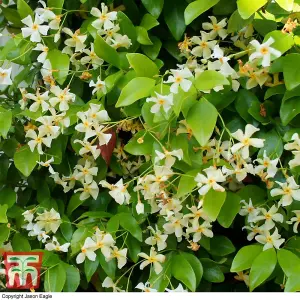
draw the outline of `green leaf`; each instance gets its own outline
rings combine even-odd
[[[195,180],[196,175],[201,171],[199,170],[194,170],[187,172],[188,173],[182,175],[180,179],[177,192],[177,196],[180,197],[184,196],[184,195],[188,194],[197,186],[197,182]]]
[[[158,18],[161,13],[162,10],[164,5],[164,0],[142,0],[143,5],[144,5],[148,12],[154,16],[156,18]]]
[[[135,27],[129,18],[123,12],[119,11],[118,10],[117,17],[118,15],[118,20],[120,27],[120,33],[124,35],[127,35],[131,41],[132,45],[131,46],[129,49],[130,51],[130,49],[135,47],[137,39],[137,36]]]
[[[86,276],[87,282],[90,282],[91,278],[96,271],[99,265],[99,261],[97,255],[95,261],[92,261],[88,259],[85,259],[84,266],[84,271]]]
[[[279,135],[275,129],[272,129],[272,130],[259,137],[265,139],[264,146],[264,147],[260,149],[257,156],[260,158],[264,157],[263,156],[265,150],[267,155],[270,159],[275,159],[282,156],[283,150],[283,146],[282,137],[280,136]]]
[[[286,276],[290,277],[290,276],[294,275],[299,276],[300,268],[300,258],[289,250],[281,249],[280,249],[277,253],[278,262]]]
[[[60,226],[60,231],[61,231],[63,236],[68,242],[71,241],[72,235],[73,235],[73,231],[71,223],[69,219],[65,214],[62,218],[62,222]]]
[[[153,44],[150,38],[149,37],[147,30],[143,27],[139,26],[136,26],[137,41],[141,44],[144,45],[153,45]]]
[[[234,220],[240,209],[240,205],[241,197],[237,194],[230,191],[228,191],[226,197],[225,201],[222,207],[217,219],[220,225],[228,229]]]
[[[230,271],[231,272],[238,272],[243,271],[248,269],[252,267],[253,262],[256,258],[262,251],[263,247],[262,245],[250,245],[244,247],[240,249],[234,258]]]
[[[237,9],[230,17],[228,21],[228,33],[232,33],[240,31],[243,28],[252,22],[253,18],[254,17],[252,17],[245,19],[242,18],[239,13]]]
[[[7,224],[0,224],[0,245],[6,241],[8,240],[10,232],[10,230],[7,226]]]
[[[204,199],[203,206],[204,211],[209,217],[212,221],[215,221],[216,220],[223,205],[225,201],[226,196],[226,192],[218,192],[212,189],[205,195]]]
[[[52,49],[54,50],[50,50],[47,56],[47,60],[48,58],[51,64],[52,68],[52,69],[57,70],[57,71],[53,73],[54,78],[56,79],[59,84],[63,84],[65,81],[68,75],[69,69],[70,60],[68,55],[56,49]]]
[[[231,241],[225,236],[215,236],[211,239],[210,244],[211,249],[210,252],[212,255],[221,256],[226,256],[234,252],[235,252],[235,248]]]
[[[39,155],[36,149],[32,152],[27,144],[16,151],[14,155],[14,162],[15,166],[24,176],[28,177],[31,173],[39,160]]]
[[[273,48],[274,48],[279,51],[283,54],[289,50],[294,46],[294,40],[292,35],[284,33],[278,30],[276,30],[269,33],[265,36],[264,41],[265,43],[271,36],[274,40],[274,43],[270,46]]]
[[[60,14],[62,11],[63,6],[64,4],[64,0],[48,0],[48,5],[46,5],[50,8],[53,8],[53,12],[56,14]]]
[[[26,18],[29,14],[33,19],[34,17],[34,15],[32,10],[28,4],[23,0],[18,0],[17,3],[17,9],[19,14],[21,18],[22,19]]]
[[[176,279],[180,281],[185,285],[192,291],[195,291],[196,287],[196,276],[194,271],[191,265],[187,259],[181,254],[183,253],[179,253],[172,257],[172,266],[171,264],[172,271],[171,269],[172,274]]]
[[[126,55],[130,65],[134,70],[136,72],[136,76],[139,77],[148,77],[150,78],[158,74],[159,70],[156,64],[146,56],[142,54],[136,53],[129,53]]]
[[[97,34],[96,38],[94,42],[95,53],[101,58],[105,61],[109,63],[118,68],[120,68],[120,59],[117,51],[105,42],[102,37]]]
[[[48,269],[45,273],[44,280],[44,288],[46,292],[60,292],[62,291],[66,281],[66,272],[62,262],[57,265],[53,267]]]
[[[104,271],[108,277],[112,278],[114,281],[115,275],[115,274],[117,267],[116,261],[117,260],[113,259],[108,262],[105,259],[104,255],[100,252],[97,256],[101,266]]]
[[[131,138],[124,148],[125,151],[133,155],[150,155],[152,152],[153,144],[155,140],[150,133],[146,132],[145,130],[141,130]],[[142,139],[142,143],[141,144],[140,139]]]
[[[203,278],[209,282],[218,283],[223,282],[225,279],[224,275],[219,265],[215,262],[208,258],[203,258],[199,260],[201,261],[203,268]]]
[[[294,0],[275,0],[280,7],[287,11],[292,11],[293,8]]]
[[[72,256],[78,252],[80,250],[84,243],[85,239],[93,234],[93,231],[88,227],[79,227],[74,233],[71,240],[71,248],[72,252],[71,254]]]
[[[140,26],[145,28],[148,31],[153,28],[159,25],[159,23],[156,19],[155,17],[154,17],[150,14],[145,14],[142,19],[141,24],[140,22]]]
[[[2,6],[1,5],[1,10],[5,18],[15,26],[18,27],[22,27],[25,25],[21,22],[21,18],[17,10],[7,7],[6,8]]]
[[[243,19],[247,19],[253,14],[257,11],[263,6],[267,3],[267,0],[254,0],[256,1],[250,0],[237,0],[238,11]]]
[[[198,0],[193,2],[188,5],[184,12],[185,24],[188,25],[195,19],[204,12],[206,11],[218,3],[221,0]]]
[[[31,250],[31,246],[30,245],[27,237],[25,237],[19,233],[16,233],[13,238],[12,241],[12,246],[15,252],[16,251],[26,251],[26,252]]]
[[[179,0],[165,0],[164,11],[164,19],[169,29],[176,41],[179,41],[182,37],[182,36],[185,31],[186,27],[184,17],[184,11],[186,7],[185,1]]]
[[[7,137],[7,133],[8,133],[12,123],[12,113],[10,110],[6,110],[2,108],[1,107],[0,114],[0,136],[2,136],[5,140]]]
[[[186,120],[188,124],[191,128],[196,139],[201,146],[205,146],[210,138],[214,130],[217,121],[218,113],[215,107],[209,102],[203,98],[198,102],[192,106],[187,116]],[[208,119],[207,116],[211,116]]]
[[[203,269],[202,265],[200,261],[195,255],[185,252],[181,251],[180,254],[188,261],[192,268],[195,274],[196,278],[196,288],[197,288],[201,281],[203,273]]]
[[[210,70],[208,70],[201,73],[200,74],[196,79],[194,83],[197,89],[201,91],[208,91],[218,86],[227,85],[229,84],[229,82],[225,77],[225,76],[216,71]]]
[[[300,83],[300,54],[292,53],[293,54],[289,54],[284,57],[283,71],[284,79],[287,90],[291,90],[297,87]]]
[[[141,242],[143,241],[142,238],[142,231],[139,225],[134,217],[129,213],[121,213],[119,214],[118,214],[120,222],[120,226],[126,230],[134,237]]]
[[[67,214],[70,216],[75,209],[81,205],[85,201],[80,200],[80,193],[75,193],[77,194],[73,194],[68,204],[67,209]]]
[[[0,205],[0,223],[8,223],[7,214],[6,216],[7,212],[8,206],[7,204],[2,204],[4,205]]]
[[[137,77],[133,79],[123,88],[123,89],[116,104],[116,107],[127,106],[133,103],[142,98],[149,96],[151,92],[155,85],[155,81],[156,80],[145,77]]]
[[[78,219],[79,220],[84,218],[89,217],[97,219],[109,218],[113,215],[109,213],[104,211],[92,211],[90,212],[86,212],[81,215]]]
[[[151,39],[153,45],[142,45],[141,47],[143,51],[151,60],[155,60],[158,57],[162,44],[161,40],[157,37],[156,36],[152,36]]]
[[[292,98],[287,100],[283,102],[282,103],[280,107],[280,116],[283,126],[285,126],[289,124],[300,112],[300,97],[294,97]]]
[[[271,275],[275,268],[277,263],[276,251],[272,248],[262,252],[257,256],[253,262],[250,272],[250,291],[252,291],[257,287],[263,283]]]
[[[76,292],[77,289],[80,283],[80,274],[79,270],[75,266],[66,264],[63,264],[66,274],[66,280],[63,289],[64,292]]]
[[[267,196],[267,193],[265,189],[263,189],[256,185],[247,185],[240,189],[237,193],[241,198],[242,200],[246,200],[247,203],[251,198],[253,205],[259,205],[264,203]]]
[[[9,187],[4,187],[0,192],[0,204],[6,204],[8,208],[10,208],[16,203],[17,197],[16,192],[14,191]],[[0,172],[2,172],[2,168],[1,170]]]
[[[130,234],[128,234],[128,235],[125,242],[128,248],[129,256],[134,263],[136,263],[138,260],[139,259],[138,254],[139,253],[141,252],[141,246],[140,242],[136,239]]]

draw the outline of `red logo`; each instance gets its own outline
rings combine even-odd
[[[39,287],[40,281],[40,273],[42,264],[42,260],[43,252],[4,252],[4,260],[6,280],[6,287],[9,289],[35,289]]]

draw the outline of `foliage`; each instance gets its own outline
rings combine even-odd
[[[0,105],[0,251],[43,251],[43,269],[40,291],[161,291],[300,291],[300,240],[297,229],[300,222],[299,168],[300,164],[300,53],[300,33],[297,21],[300,10],[300,0],[234,0],[114,0],[80,0],[16,1],[2,0],[1,4]]]

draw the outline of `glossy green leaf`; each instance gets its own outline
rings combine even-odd
[[[45,272],[44,278],[44,288],[46,292],[60,292],[63,290],[66,280],[66,272],[63,266],[63,263],[59,263],[59,264],[55,266],[50,268]]]
[[[153,146],[153,142],[154,144],[155,140],[150,133],[148,133],[144,130],[142,130],[135,134],[134,137],[125,145],[124,150],[127,152],[133,155],[150,155],[152,152]]]
[[[164,4],[164,0],[142,0],[143,5],[144,5],[148,12],[154,16],[157,19],[162,11]]]
[[[256,258],[262,251],[263,246],[261,245],[250,245],[244,247],[240,249],[234,258],[233,262],[232,263],[230,271],[233,272],[240,272],[251,268],[253,262]]]
[[[0,224],[0,245],[6,241],[8,240],[10,232],[10,230],[7,226],[7,224]]]
[[[144,27],[140,26],[136,26],[137,40],[140,44],[145,45],[153,45],[153,44],[150,38],[149,37],[147,30]]]
[[[66,280],[63,289],[64,292],[76,292],[77,289],[80,283],[80,274],[79,269],[72,265],[64,264],[63,266],[65,270],[66,274]]]
[[[151,60],[155,60],[158,56],[161,49],[162,44],[161,40],[157,37],[155,36],[153,36],[151,37],[152,45],[142,45],[141,47],[143,51]]]
[[[219,265],[215,262],[208,258],[203,258],[199,260],[201,261],[203,268],[203,277],[206,281],[215,283],[219,283],[224,281],[225,279],[225,277]]]
[[[281,249],[281,250],[277,252],[277,255],[278,261],[284,273],[289,277],[293,275],[299,275],[300,269],[300,258],[289,250]]]
[[[218,115],[216,108],[209,102],[206,99],[202,98],[190,109],[188,114],[186,120],[188,124],[191,128],[195,137],[201,146],[206,145],[209,139],[210,139],[215,127]],[[207,116],[211,116],[208,119]]]
[[[275,0],[277,4],[285,10],[287,11],[291,11],[293,8],[294,0]]]
[[[288,55],[284,57],[283,71],[284,79],[287,90],[291,90],[297,87],[300,83],[300,54],[292,53],[294,54],[288,54]]]
[[[0,114],[0,136],[2,136],[5,140],[7,137],[7,133],[9,132],[12,122],[12,113],[10,110],[6,110],[2,108],[1,107]]]
[[[300,112],[300,97],[294,97],[292,98],[287,100],[281,104],[280,111],[280,117],[283,125],[285,126],[289,124]]]
[[[141,26],[143,27],[148,31],[153,28],[157,26],[158,24],[159,26],[159,23],[155,17],[154,17],[150,14],[145,14],[142,19],[140,25]]]
[[[159,71],[157,65],[145,55],[137,53],[129,53],[125,56],[127,56],[130,66],[135,70],[137,78],[138,77],[148,77],[152,78],[153,76],[157,75]]]
[[[46,5],[50,8],[53,8],[53,12],[56,14],[60,14],[62,11],[62,10],[64,3],[65,0],[48,0],[48,5]]]
[[[155,81],[156,80],[145,77],[137,77],[133,79],[124,87],[116,104],[116,107],[127,106],[133,103],[142,98],[149,96],[151,92],[155,85]]]
[[[119,215],[118,213],[120,224],[120,226],[126,230],[134,237],[141,242],[142,242],[142,231],[139,225],[133,216],[129,213],[120,213]]]
[[[14,162],[15,166],[24,176],[28,177],[31,173],[39,160],[39,155],[36,149],[32,152],[31,153],[30,147],[26,145],[17,150],[14,155]]]
[[[248,19],[243,19],[239,13],[237,9],[230,17],[228,21],[228,33],[232,33],[240,31],[243,28],[252,22],[253,18],[254,17],[246,18]]]
[[[274,270],[276,266],[277,262],[276,251],[272,248],[262,252],[257,256],[253,262],[250,272],[250,291],[252,291],[266,280],[267,280]]]
[[[29,15],[33,18],[34,16],[33,12],[29,5],[24,1],[26,0],[17,0],[17,9],[20,16],[22,20],[23,19]]]
[[[117,267],[116,259],[113,259],[108,262],[106,260],[103,254],[101,252],[97,254],[98,259],[102,268],[108,277],[112,278],[114,280]]]
[[[6,213],[7,214],[8,205],[7,204],[3,204],[3,206],[1,203],[0,208],[0,223],[7,223],[8,221]]]
[[[98,35],[97,35],[95,40],[94,43],[95,53],[101,58],[105,61],[109,63],[118,68],[120,68],[120,59],[117,51],[109,45],[103,40],[103,38]]]
[[[0,204],[6,204],[8,208],[12,207],[16,202],[17,198],[16,192],[9,187],[4,187],[0,192]],[[2,168],[1,171],[2,173]]]
[[[16,233],[13,238],[12,241],[12,246],[15,252],[16,251],[26,251],[26,252],[31,250],[31,247],[29,242],[27,236],[21,235],[20,233]]]
[[[178,187],[177,194],[178,197],[181,197],[188,194],[197,186],[197,182],[195,180],[196,175],[201,171],[199,170],[192,170],[181,176]]]
[[[276,30],[269,33],[265,36],[264,41],[265,43],[271,36],[274,40],[274,43],[272,43],[271,47],[274,48],[279,51],[283,54],[289,50],[294,46],[294,40],[292,36],[292,35],[284,33],[278,30]]]
[[[241,197],[237,194],[230,191],[228,191],[226,195],[226,197],[225,201],[217,218],[219,224],[228,229],[234,220],[240,209],[240,205]]]
[[[172,257],[172,274],[176,279],[180,281],[185,285],[192,291],[195,291],[196,287],[196,276],[194,271],[190,263],[189,262],[182,253],[179,253]]]
[[[203,206],[204,211],[209,217],[212,221],[215,221],[216,220],[225,201],[226,197],[226,192],[218,192],[212,189],[205,195],[204,199]]]
[[[185,24],[187,25],[189,24],[195,19],[203,13],[218,3],[221,0],[197,0],[192,2],[186,7],[186,8],[184,12]]]
[[[211,249],[210,252],[212,255],[221,256],[226,256],[234,252],[235,252],[235,248],[231,241],[225,236],[220,236],[222,235],[218,236],[214,236],[211,240],[210,245]]]
[[[95,261],[92,261],[88,259],[85,259],[84,264],[84,270],[86,277],[88,283],[91,279],[91,278],[96,271],[99,265],[99,261],[97,255]]]
[[[218,86],[227,85],[229,84],[229,81],[223,75],[216,71],[208,70],[201,73],[197,77],[194,84],[195,84],[196,88],[200,90],[201,91],[208,91]]]
[[[254,0],[256,1],[250,0],[237,0],[237,4],[239,13],[242,17],[243,19],[247,19],[253,14],[257,11],[263,6],[267,3],[267,0]]]
[[[48,52],[47,58],[50,62],[53,69],[58,71],[54,72],[53,71],[53,75],[59,84],[63,84],[65,81],[68,75],[69,69],[70,59],[69,61],[69,56],[56,49],[54,49]]]
[[[202,265],[200,261],[195,255],[185,252],[181,251],[180,254],[188,261],[192,268],[195,274],[196,280],[196,288],[197,288],[201,281],[203,273],[203,269]]]

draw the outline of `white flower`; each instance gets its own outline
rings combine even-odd
[[[44,153],[42,149],[42,144],[46,145],[49,149],[51,147],[52,137],[39,134],[38,134],[33,130],[31,129],[26,133],[26,137],[31,138],[32,140],[28,142],[28,146],[29,146],[31,151],[33,152],[36,146],[38,151],[39,154],[43,154]]]
[[[256,225],[254,226],[245,226],[241,229],[243,230],[246,229],[250,231],[247,236],[247,240],[249,241],[253,240],[256,235],[259,234],[263,234],[263,233],[265,229],[265,225],[260,226]]]
[[[92,43],[90,44],[91,50],[87,49],[83,49],[83,53],[87,54],[87,56],[82,57],[80,61],[81,61],[81,64],[86,65],[91,63],[94,69],[96,69],[101,65],[103,64],[103,60],[97,56],[95,52],[94,51],[94,44]]]
[[[41,136],[48,135],[46,136],[50,136],[54,139],[58,137],[60,133],[60,127],[54,125],[54,120],[52,116],[42,116],[35,120],[43,124],[38,127],[38,130]]]
[[[300,165],[300,151],[292,151],[293,155],[294,153],[294,157],[293,159],[289,161],[289,164],[290,168],[294,168]]]
[[[90,87],[94,87],[93,91],[92,89],[92,94],[94,94],[98,91],[100,90],[104,93],[102,94],[106,94],[107,90],[106,89],[106,85],[104,81],[101,81],[100,77],[98,76],[96,84],[92,79],[89,84]]]
[[[294,133],[291,139],[293,142],[286,144],[285,143],[284,149],[287,150],[295,150],[300,151],[300,139],[298,133]]]
[[[187,214],[186,215],[185,213],[184,218],[188,218],[191,223],[193,223],[195,220],[198,221],[200,217],[201,218],[206,221],[210,221],[210,219],[204,211],[203,207],[202,209],[203,204],[203,200],[200,200],[198,206],[196,207],[197,206],[188,207],[188,204],[186,207],[192,212]]]
[[[63,90],[58,86],[52,86],[51,88],[51,92],[56,96],[51,98],[50,98],[49,102],[54,108],[59,102],[59,110],[62,111],[67,111],[69,108],[69,103],[75,101],[75,94],[71,93],[70,93],[68,88],[63,89]]]
[[[155,92],[156,96],[157,97],[151,97],[146,99],[146,102],[152,102],[156,103],[152,106],[150,111],[155,114],[159,112],[161,107],[162,107],[165,112],[167,113],[173,105],[173,94],[165,95],[157,94],[159,93]]]
[[[109,29],[114,27],[114,25],[113,20],[114,22],[117,18],[117,13],[116,11],[108,12],[108,7],[103,3],[101,3],[101,11],[97,8],[93,7],[91,10],[91,14],[95,17],[99,18],[98,19],[92,22],[92,26],[96,28],[97,29],[102,29],[102,27],[105,29]]]
[[[104,180],[101,180],[99,184],[103,187],[109,188],[110,190],[109,194],[110,194],[112,198],[114,198],[117,203],[121,205],[125,203],[128,204],[131,197],[127,190],[127,185],[125,185],[123,184],[123,180],[122,178],[115,184],[110,184]]]
[[[193,242],[196,243],[201,240],[202,236],[203,235],[205,235],[207,237],[211,238],[213,237],[213,233],[211,229],[212,228],[212,224],[211,226],[210,222],[205,221],[201,224],[198,223],[198,220],[195,219],[191,228],[190,226],[186,231],[188,233],[194,233],[193,238]]]
[[[102,284],[102,287],[107,288],[112,288],[113,290],[113,292],[124,292],[126,291],[122,290],[116,286],[116,285],[110,277],[106,277]]]
[[[278,230],[277,227],[272,235],[271,235],[269,231],[265,231],[264,234],[256,236],[255,238],[259,243],[264,244],[263,251],[275,247],[273,248],[279,249],[282,243],[284,243],[285,239],[281,239],[281,235],[278,234]]]
[[[40,25],[45,21],[42,19],[37,15],[36,14],[35,19],[34,23],[33,20],[31,16],[29,14],[28,16],[20,21],[29,27],[21,28],[21,29],[23,37],[26,38],[30,36],[30,41],[35,42],[40,42],[41,40],[41,35],[47,35],[48,29],[49,31],[49,26],[45,25]]]
[[[49,49],[48,47],[40,43],[38,44],[37,44],[35,48],[32,49],[36,51],[41,51],[42,53],[37,57],[37,61],[41,63],[44,63],[47,57]]]
[[[96,200],[98,196],[99,192],[99,189],[97,184],[95,181],[91,181],[93,182],[87,183],[83,182],[83,188],[80,188],[74,191],[75,193],[80,191],[82,192],[80,196],[80,200],[83,200],[81,201],[88,199],[91,195],[95,201]]]
[[[211,54],[211,52],[217,43],[217,41],[209,41],[210,39],[210,34],[207,33],[203,31],[201,31],[201,39],[197,36],[193,36],[191,39],[191,43],[199,45],[192,49],[191,54],[192,54],[198,57],[202,57],[205,59],[206,59],[210,58]]]
[[[140,200],[137,202],[136,209],[137,214],[144,214],[144,205]]]
[[[54,159],[55,158],[51,157],[52,158],[44,162],[42,161],[36,163],[40,165],[41,165],[41,166],[49,168],[50,175],[51,174],[55,174],[55,172],[52,167],[51,164],[53,161],[54,163]]]
[[[46,22],[48,22],[50,20],[55,18],[56,16],[49,8],[44,1],[40,0],[38,2],[43,6],[42,8],[38,8],[34,11],[39,15],[40,18]]]
[[[123,35],[116,33],[111,40],[111,46],[116,49],[123,47],[127,49],[132,45],[131,41],[128,37],[127,35]]]
[[[60,28],[61,16],[62,15],[56,15],[54,19],[52,19],[49,23],[49,28],[54,30],[58,30]],[[60,38],[60,31],[58,31],[54,36],[54,42],[56,43]]]
[[[165,148],[163,153],[157,150],[155,150],[156,155],[155,160],[154,162],[156,163],[161,160],[165,159],[165,166],[169,168],[175,163],[175,157],[179,160],[181,160],[183,157],[183,153],[182,149],[172,150],[174,151],[167,151]]]
[[[281,56],[281,52],[269,46],[275,42],[275,41],[271,36],[265,43],[261,44],[256,40],[251,41],[250,44],[254,46],[256,51],[250,55],[249,60],[249,61],[253,61],[253,60],[258,58],[262,58],[262,66],[265,67],[270,66],[271,59],[271,55],[272,55],[276,58],[280,57]]]
[[[68,249],[70,245],[70,243],[66,243],[62,245],[57,241],[56,237],[53,236],[52,241],[53,242],[50,242],[45,245],[45,249],[49,251],[55,251],[53,250],[60,252],[68,252]]]
[[[89,110],[86,112],[85,113],[88,118],[88,119],[92,120],[92,121],[97,123],[98,122],[102,123],[103,122],[109,121],[110,119],[108,115],[106,110],[101,110],[101,103],[100,105],[92,103],[91,102]]]
[[[178,241],[180,242],[182,240],[183,230],[184,227],[187,227],[188,223],[188,220],[185,218],[183,218],[183,214],[181,213],[176,213],[175,215],[171,215],[171,213],[169,216],[165,217],[167,219],[168,223],[164,224],[163,227],[165,231],[167,234],[171,234],[175,233],[175,237],[176,236]]]
[[[262,216],[260,215],[253,218],[253,222],[257,222],[261,220],[265,220],[265,224],[264,225],[266,230],[268,230],[272,229],[275,225],[274,221],[282,223],[283,221],[283,215],[279,213],[277,213],[278,209],[275,204],[267,211],[265,208],[260,208],[261,213],[263,214]]]
[[[159,231],[156,225],[156,231],[150,226],[146,227],[151,231],[151,236],[146,239],[145,242],[147,244],[152,246],[157,245],[158,252],[159,251],[164,250],[167,246],[166,239],[167,241],[168,235],[164,235],[160,230]]]
[[[234,169],[229,169],[225,166],[222,167],[222,172],[227,176],[235,175],[237,180],[240,182],[242,182],[246,177],[248,172],[251,173],[253,173],[254,172],[252,164],[247,165],[247,164],[243,166],[243,169],[241,164],[236,165],[233,163],[231,163],[231,164]]]
[[[86,141],[82,141],[77,139],[73,141],[75,142],[73,143],[80,143],[83,147],[79,150],[79,154],[82,156],[86,154],[91,152],[91,153],[96,161],[97,157],[98,158],[101,152],[101,151],[98,147],[98,145],[92,145],[90,142]]]
[[[184,92],[187,92],[190,88],[192,84],[192,82],[186,78],[190,78],[194,76],[188,68],[183,68],[185,69],[178,69],[180,70],[172,69],[170,70],[172,74],[172,76],[169,76],[167,81],[164,82],[167,83],[172,83],[171,87],[170,88],[171,93],[177,94],[178,92],[178,87],[180,86]]]
[[[249,158],[249,147],[252,146],[258,148],[262,148],[264,145],[264,139],[252,138],[250,137],[256,132],[260,130],[261,129],[257,128],[250,124],[247,124],[245,128],[245,135],[241,129],[239,129],[234,133],[231,135],[241,143],[234,144],[231,148],[231,152],[234,154],[239,150],[241,150],[241,154],[243,159],[245,159]]]
[[[80,165],[76,165],[75,168],[76,169],[79,171],[75,176],[76,180],[83,181],[89,184],[90,183],[93,181],[93,176],[96,176],[98,172],[98,168],[93,166],[89,160],[86,160],[84,166]]]
[[[75,48],[75,52],[77,52],[82,50],[85,48],[85,44],[84,43],[87,37],[87,35],[81,35],[79,29],[74,32],[74,33],[68,28],[63,28],[62,31],[69,35],[72,38],[67,39],[64,43],[69,47]]]
[[[152,288],[151,289],[151,285],[150,282],[146,282],[145,284],[141,282],[134,288],[139,289],[144,292],[157,292],[157,290]]]
[[[272,160],[268,157],[265,150],[263,155],[263,159],[258,159],[254,160],[256,161],[262,166],[257,166],[262,168],[257,169],[260,171],[263,170],[267,168],[267,174],[268,174],[265,179],[274,177],[277,172],[277,168],[276,165],[278,164],[279,158]]]
[[[177,288],[175,289],[170,289],[166,288],[165,290],[168,292],[189,292],[183,288],[182,284],[179,284]]]
[[[150,251],[150,255],[148,255],[145,253],[140,253],[137,255],[145,259],[146,260],[142,262],[140,266],[140,269],[143,270],[147,265],[152,264],[153,264],[154,270],[156,274],[159,274],[162,270],[163,269],[161,265],[165,260],[165,256],[161,254],[157,254],[157,253],[153,247],[151,247]]]
[[[4,69],[0,67],[0,84],[3,85],[11,85],[12,83],[12,81],[10,77],[11,75],[12,68],[6,69]]]
[[[47,102],[49,99],[49,95],[48,97],[49,92],[47,90],[45,93],[41,94],[39,92],[39,88],[36,92],[36,95],[30,93],[26,94],[26,96],[27,98],[35,101],[29,108],[30,111],[35,112],[39,109],[40,105],[42,108],[42,112],[48,111],[49,105]]]
[[[91,237],[87,237],[85,241],[83,246],[81,249],[81,253],[78,254],[76,258],[76,263],[79,264],[83,263],[86,257],[91,261],[95,261],[96,260],[96,256],[95,252],[97,249],[97,247],[95,241],[93,241]]]
[[[225,57],[224,55],[224,51],[218,46],[220,45],[216,45],[214,48],[214,51],[211,57],[217,59],[216,61],[212,62],[209,61],[208,64],[208,70],[220,70],[220,73],[227,77],[228,76],[232,75],[236,75],[236,71],[230,66],[228,62],[230,59],[229,57]]]
[[[210,18],[212,23],[210,23],[206,22],[202,24],[204,30],[210,30],[210,37],[211,39],[215,39],[218,35],[219,36],[224,40],[226,38],[227,34],[227,33],[226,29],[224,29],[226,26],[227,25],[226,18],[222,20],[218,23],[216,17],[212,16],[208,17]]]
[[[106,234],[102,231],[99,230],[99,228],[96,228],[96,230],[92,238],[95,241],[97,249],[101,249],[101,251],[105,258],[108,260],[111,258],[111,247],[113,247],[115,243],[115,242],[110,233]]]
[[[28,234],[28,236],[37,236],[38,240],[42,242],[42,243],[46,243],[47,239],[50,238],[46,231],[42,230],[42,228],[38,225],[40,224],[34,224],[32,228],[30,229],[32,229]]]
[[[34,217],[34,215],[33,210],[27,210],[21,214],[23,215],[25,220],[30,223],[33,221]]]
[[[64,189],[65,194],[67,191],[68,193],[67,186],[67,182],[66,182],[60,178],[59,174],[56,172],[53,174],[49,176],[52,178],[53,178],[54,182],[59,185],[61,185]]]
[[[37,224],[40,228],[44,228],[46,232],[52,231],[54,234],[58,229],[59,227],[62,222],[61,219],[60,214],[57,212],[52,208],[50,211],[46,211],[43,213],[38,215],[38,217],[36,217]]]
[[[287,206],[291,204],[293,200],[295,200],[300,201],[300,192],[299,185],[297,185],[294,179],[294,177],[290,176],[292,177],[288,177],[285,183],[282,183],[278,181],[275,182],[282,188],[278,188],[272,189],[270,193],[272,197],[282,195],[280,202],[282,206]]]
[[[248,222],[254,222],[254,218],[258,215],[260,211],[253,206],[251,199],[249,199],[249,204],[244,200],[239,201],[245,205],[240,209],[239,213],[241,216],[245,216],[248,215]]]
[[[116,247],[114,245],[111,254],[111,258],[116,258],[118,263],[118,268],[121,269],[127,262],[127,248],[125,248],[120,250]]]
[[[147,181],[152,182],[150,185],[150,191],[154,194],[159,193],[160,191],[160,184],[165,181],[167,181],[170,176],[173,175],[173,171],[169,168],[165,166],[154,166],[154,171],[155,175],[153,175],[151,174],[146,176],[145,179]]]
[[[295,210],[291,211],[296,215],[296,217],[292,217],[289,222],[288,220],[287,223],[288,224],[293,224],[294,222],[293,229],[294,233],[298,233],[298,231],[297,227],[299,226],[300,220],[300,210]]]
[[[222,173],[220,169],[216,169],[213,167],[209,167],[209,168],[202,170],[206,173],[207,177],[202,174],[198,173],[196,177],[195,176],[195,180],[198,184],[196,185],[200,188],[198,191],[200,195],[205,195],[212,188],[217,191],[222,192],[226,191],[225,190],[222,186],[217,183],[218,182],[222,182],[227,181],[225,177]]]

